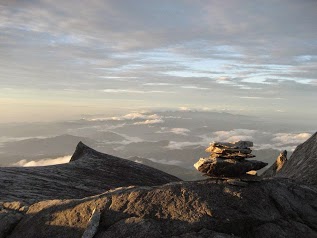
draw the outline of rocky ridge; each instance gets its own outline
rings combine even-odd
[[[175,181],[180,181],[180,179],[156,169],[140,164],[96,151],[80,142],[77,147],[69,163],[51,166],[35,167],[0,167],[0,202],[19,201],[28,204],[47,199],[77,199],[101,193],[114,188],[118,187],[136,185],[141,186],[145,186],[159,185]]]

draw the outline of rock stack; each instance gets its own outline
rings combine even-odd
[[[266,166],[268,164],[261,161],[251,160],[247,160],[250,158],[256,157],[250,153],[253,151],[249,148],[253,146],[253,142],[247,141],[240,141],[231,143],[225,142],[213,142],[205,151],[211,153],[210,158],[201,158],[194,166],[197,170],[209,176],[222,177],[239,177],[245,175],[250,171],[258,170]]]

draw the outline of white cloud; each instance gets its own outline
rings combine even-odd
[[[211,90],[209,88],[194,86],[196,85],[189,85],[185,86],[181,86],[181,88],[185,89],[189,89],[204,90]]]
[[[205,144],[202,142],[184,142],[170,141],[167,147],[165,147],[172,150],[175,149],[181,149],[188,146],[197,146]]]
[[[150,91],[139,90],[131,89],[105,89],[101,91],[104,91],[102,92],[109,93],[122,93],[139,94],[145,94],[162,93],[173,93],[169,91],[154,90]]]
[[[44,166],[60,164],[68,163],[70,161],[71,157],[71,155],[67,155],[69,156],[65,156],[56,158],[47,158],[36,161],[28,161],[24,159],[25,160],[21,160],[16,163],[12,164],[12,166],[23,167],[29,167],[40,166]]]
[[[285,145],[292,145],[290,144],[298,145],[306,141],[311,135],[310,133],[279,133],[272,135],[274,136],[272,140],[275,143],[280,146]]]
[[[146,83],[142,85],[147,86],[169,86],[174,85],[176,84],[166,83]]]
[[[183,111],[191,111],[191,108],[184,106],[182,106],[178,108],[180,109],[178,110]]]
[[[157,163],[163,164],[174,165],[178,165],[182,164],[182,162],[177,160],[170,160],[160,159],[160,160],[152,158],[147,158],[151,161]]]
[[[138,112],[134,112],[122,116],[108,117],[100,118],[96,118],[90,119],[90,121],[94,121],[109,120],[121,121],[124,120],[131,120],[142,119],[151,120],[160,119],[161,117],[159,115],[155,114],[149,114]]]
[[[238,98],[245,99],[255,99],[256,100],[257,99],[262,100],[262,99],[277,100],[282,100],[284,99],[279,97],[271,98],[264,97],[252,96],[242,96],[244,97],[240,97]]]
[[[155,124],[164,123],[164,120],[162,119],[149,119],[144,121],[132,123],[135,125],[142,125]]]
[[[216,141],[233,142],[241,140],[245,140],[252,141],[254,140],[254,135],[255,135],[257,131],[256,130],[242,129],[233,129],[235,130],[225,131],[219,131],[213,132],[211,136],[209,137],[210,141]]]
[[[161,127],[161,129],[155,133],[173,133],[175,134],[187,136],[190,131],[189,129],[185,128],[173,128]]]

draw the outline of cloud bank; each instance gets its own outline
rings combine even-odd
[[[10,166],[24,167],[28,167],[43,166],[54,165],[67,163],[70,161],[71,157],[71,155],[67,155],[69,156],[65,156],[56,158],[48,158],[35,161],[33,161],[21,160],[16,163],[15,163]]]

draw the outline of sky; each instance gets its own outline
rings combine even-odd
[[[281,0],[253,1],[231,0],[222,1],[214,0],[130,0],[81,0],[1,0],[0,8],[0,122],[45,121],[77,118],[87,114],[112,114],[143,110],[187,109],[221,111],[239,114],[275,118],[290,118],[303,122],[317,119],[317,0]]]

